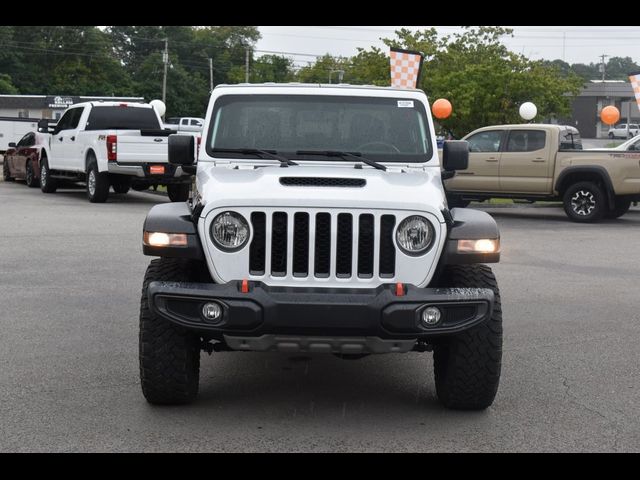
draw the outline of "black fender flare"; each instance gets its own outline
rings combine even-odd
[[[479,210],[464,208],[454,208],[450,210],[451,216],[451,224],[446,243],[443,252],[441,263],[442,265],[488,263],[498,263],[500,259],[500,249],[496,252],[488,253],[466,252],[464,253],[458,252],[458,240],[476,240],[485,239],[498,240],[499,246],[500,235],[497,223],[493,217],[487,213]]]
[[[192,219],[192,212],[187,202],[171,202],[157,205],[151,208],[145,219],[143,230],[143,234],[147,232],[180,233],[186,234],[187,238],[187,246],[156,247],[143,243],[143,255],[164,257],[183,258],[204,261],[203,249],[198,234],[196,225]]]
[[[585,174],[594,174],[600,177],[605,186],[605,193],[607,196],[609,207],[612,208],[615,204],[615,191],[610,177],[608,172],[604,167],[595,165],[589,166],[579,166],[567,167],[561,172],[556,180],[554,187],[554,191],[560,194],[562,190],[566,190],[565,186],[566,178],[570,175],[587,173]]]

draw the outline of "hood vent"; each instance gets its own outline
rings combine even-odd
[[[364,187],[366,184],[366,179],[354,178],[316,177],[280,177],[280,183],[285,186],[312,187]]]

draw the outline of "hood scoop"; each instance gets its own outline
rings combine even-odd
[[[366,184],[366,180],[361,178],[348,178],[326,177],[281,177],[280,182],[283,186],[304,187],[340,187],[355,188],[364,187]]]

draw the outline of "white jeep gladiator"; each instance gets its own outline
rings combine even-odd
[[[351,359],[370,354],[418,352],[433,352],[437,396],[448,408],[483,409],[492,404],[499,385],[502,344],[501,304],[497,282],[487,263],[499,261],[500,246],[498,226],[488,214],[473,209],[448,209],[428,99],[423,91],[367,86],[281,84],[217,86],[210,97],[199,154],[192,136],[169,136],[169,159],[172,164],[192,166],[197,158],[196,190],[190,202],[157,205],[149,211],[143,227],[143,253],[161,258],[150,261],[142,288],[139,347],[142,391],[148,402],[162,405],[192,402],[198,393],[200,352],[238,351],[328,353]],[[464,141],[447,141],[442,152],[445,176],[467,167],[469,146]]]
[[[152,105],[126,102],[87,102],[70,106],[52,129],[46,120],[41,120],[39,130],[47,133],[40,161],[40,185],[43,193],[54,193],[62,181],[86,181],[87,198],[93,203],[107,201],[110,185],[116,193],[126,193],[129,189],[144,190],[151,186],[166,185],[168,194],[172,201],[184,201],[188,199],[192,176],[181,167],[169,164],[167,152],[168,136],[176,131],[162,129],[160,118]]]

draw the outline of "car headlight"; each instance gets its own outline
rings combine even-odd
[[[240,249],[246,244],[249,237],[249,227],[247,221],[238,213],[230,211],[226,211],[219,214],[215,217],[210,227],[211,237],[216,245],[222,250],[227,251],[235,251]]]
[[[398,227],[396,233],[396,241],[401,250],[408,255],[420,255],[430,248],[433,243],[435,236],[434,228],[431,223],[425,217],[414,215],[403,220]]]

